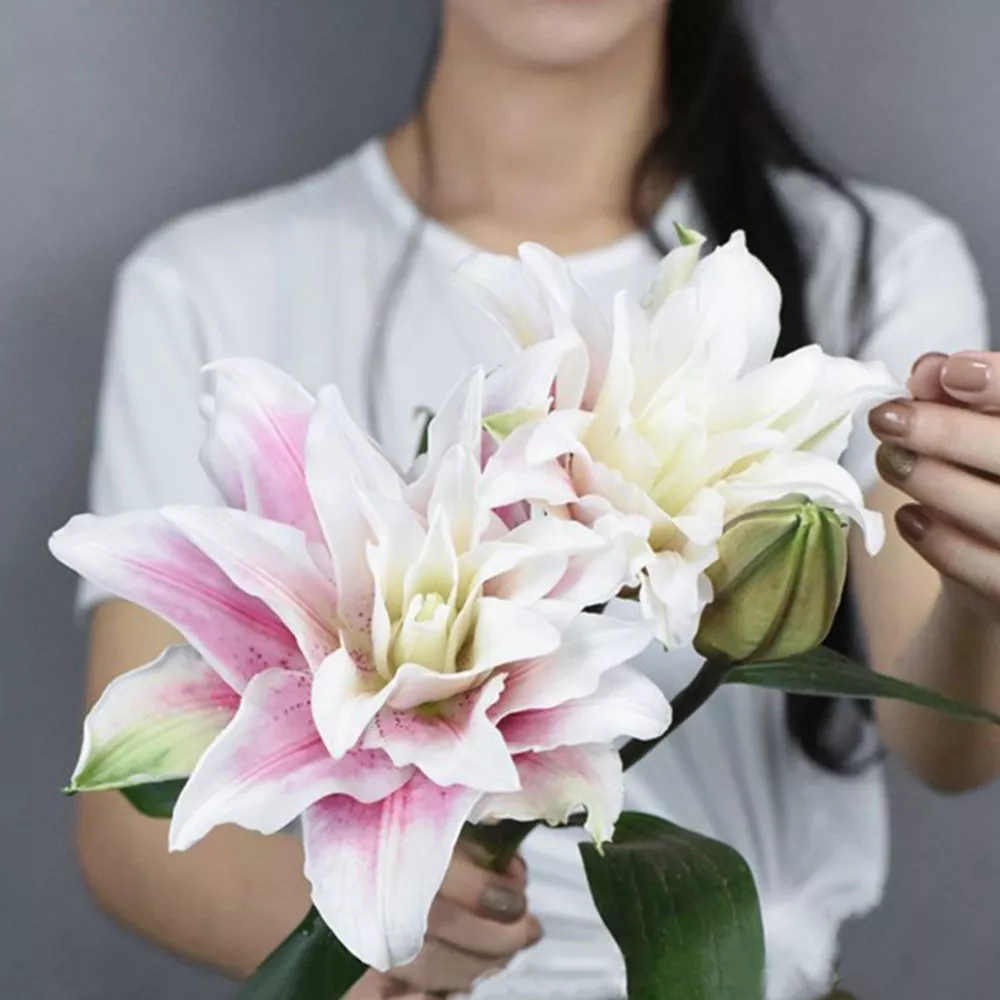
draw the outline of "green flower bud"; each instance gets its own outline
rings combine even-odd
[[[827,636],[842,595],[847,565],[847,528],[834,511],[795,494],[777,502],[755,505],[728,524],[719,543],[719,558],[708,571],[716,596],[703,615],[694,647],[706,658],[734,662],[758,662],[792,656],[818,647]]]

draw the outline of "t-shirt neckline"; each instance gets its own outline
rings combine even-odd
[[[439,221],[424,216],[401,185],[386,155],[383,137],[376,136],[367,141],[358,149],[357,160],[362,171],[379,199],[402,227],[408,230],[421,219],[423,226],[422,239],[424,244],[442,255],[454,266],[473,255],[482,252],[481,248]],[[576,273],[597,273],[614,271],[649,254],[650,244],[644,233],[637,231],[628,234],[611,243],[575,254],[566,255],[564,259]],[[696,228],[696,220],[692,218],[690,192],[687,183],[681,180],[673,189],[657,212],[655,226],[671,244],[672,224],[675,220]]]

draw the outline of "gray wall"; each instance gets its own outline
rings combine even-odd
[[[370,132],[387,127],[403,112],[433,20],[432,0],[36,0],[0,0],[0,549],[3,565],[0,629],[4,645],[0,713],[0,996],[29,1000],[166,1000],[233,996],[233,987],[137,942],[93,911],[73,865],[68,804],[57,795],[77,750],[83,640],[69,620],[72,582],[44,553],[46,534],[82,505],[106,309],[113,267],[156,224],[190,207],[259,188],[320,166]],[[989,290],[1000,277],[1000,239],[993,224],[1000,139],[992,127],[1000,93],[992,56],[1000,30],[1000,4],[981,0],[781,0],[761,22],[774,76],[815,139],[851,172],[910,189],[961,221],[982,264]],[[893,771],[895,861],[887,905],[846,934],[844,973],[862,1000],[901,996],[914,1000],[982,1000],[1000,977],[995,938],[1000,861],[995,848],[1000,798],[995,790],[951,802],[936,800]]]

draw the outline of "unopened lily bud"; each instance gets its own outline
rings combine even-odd
[[[791,656],[816,648],[827,637],[841,598],[846,575],[847,553],[846,527],[834,511],[795,494],[777,502],[755,505],[729,523],[719,543],[719,558],[708,571],[716,596],[704,612],[694,646],[706,658],[735,662],[758,662]]]

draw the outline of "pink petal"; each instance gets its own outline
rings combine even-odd
[[[411,962],[423,944],[429,908],[442,883],[461,829],[480,793],[458,786],[440,788],[418,773],[398,791],[380,802],[364,805],[345,795],[330,796],[309,808],[302,817],[306,875],[312,885],[312,899],[327,925],[353,954],[380,972]]]
[[[223,508],[174,507],[164,509],[163,516],[209,557],[241,590],[262,600],[284,623],[295,636],[308,663],[315,669],[339,644],[336,624],[336,592],[331,582],[318,570],[306,535],[297,529],[240,511]]]
[[[545,752],[518,754],[515,759],[522,785],[521,791],[485,796],[469,818],[474,822],[487,822],[508,818],[525,821],[540,819],[551,825],[563,824],[573,815],[583,810],[587,812],[586,828],[597,843],[612,839],[615,824],[623,806],[624,791],[621,764],[617,751],[605,746],[586,745],[561,748]]]
[[[204,752],[232,718],[240,698],[198,654],[189,647],[173,647],[150,664],[117,677],[111,682],[85,720],[83,745],[71,782],[72,790],[96,790],[187,777]]]
[[[240,590],[216,565],[158,512],[139,512],[100,518],[89,515],[76,516],[50,539],[50,549],[59,560],[102,587],[153,612],[177,628],[234,689],[241,692],[250,678],[268,666],[301,667],[305,665],[292,634],[264,603]]]
[[[209,422],[207,438],[202,451],[203,462],[229,504],[302,529],[312,538],[320,538],[318,525],[306,483],[304,464],[306,433],[316,402],[300,384],[273,366],[255,359],[229,359],[209,365],[205,370],[212,378],[213,388],[205,403]]]
[[[362,493],[371,492],[393,499],[401,497],[402,480],[389,461],[361,430],[348,413],[338,390],[330,385],[320,392],[318,407],[310,427],[307,442],[307,481],[332,558],[337,585],[339,615],[349,629],[366,632],[370,624],[373,584],[366,557],[366,546],[372,534],[365,516]]]
[[[649,625],[643,621],[626,622],[605,614],[582,613],[573,616],[564,628],[561,644],[553,653],[519,664],[507,673],[506,687],[494,714],[496,718],[531,709],[550,709],[567,701],[594,694],[605,672],[624,663],[641,652],[649,643],[651,636]]]
[[[594,694],[543,710],[531,710],[506,716],[499,727],[511,752],[539,751],[590,743],[610,743],[621,737],[632,737],[645,740],[655,738],[665,731],[671,719],[670,706],[660,689],[644,675],[629,666],[620,666],[605,674]]]
[[[200,760],[177,802],[170,830],[170,850],[186,850],[217,825],[230,822],[268,835],[287,826],[310,805],[332,794],[345,794],[364,801],[373,801],[391,794],[407,780],[411,771],[395,767],[384,754],[374,751],[355,752],[338,761],[330,757],[313,722],[310,704],[311,677],[304,673],[272,669],[257,675],[248,685],[235,718]]]
[[[399,766],[414,764],[428,779],[441,786],[461,785],[487,792],[512,791],[519,787],[518,775],[504,740],[486,713],[499,698],[504,682],[503,676],[495,676],[480,687],[435,704],[432,711],[398,711],[390,707],[383,708],[366,732],[362,746],[381,749]]]

